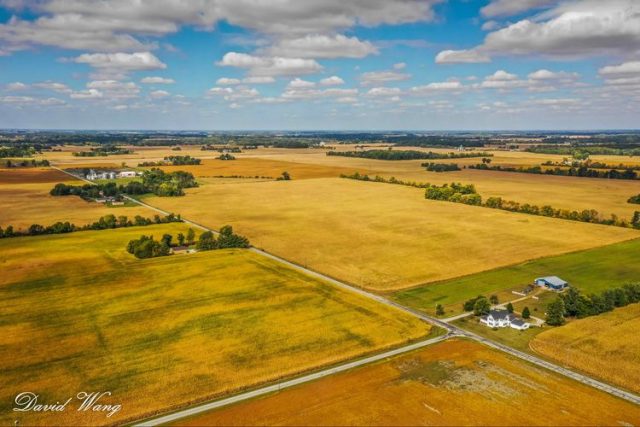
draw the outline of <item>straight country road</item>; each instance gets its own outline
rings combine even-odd
[[[443,320],[435,318],[384,297],[338,280],[260,249],[253,247],[248,250],[263,256],[269,258],[308,275],[330,283],[340,288],[350,291],[388,306],[393,307],[447,331],[446,336],[423,342],[424,346],[455,336],[468,338],[531,363],[607,393],[634,403],[640,406],[640,396],[634,394],[534,356],[523,352],[452,325]],[[250,395],[239,400],[255,397],[251,393],[265,394],[277,390],[284,385],[301,379],[296,379],[282,382],[250,392],[241,394],[168,415],[169,416],[183,415],[170,421],[193,415],[189,410],[200,412],[234,403],[234,398]],[[166,215],[170,213],[130,197],[124,196],[129,200],[140,205]],[[186,219],[182,218],[185,223],[218,234],[218,231]],[[316,379],[312,376],[327,372],[324,376],[330,375],[336,367],[303,377],[309,381]],[[56,167],[51,167],[55,169],[89,183],[94,183]],[[156,421],[163,417],[141,423],[140,425],[157,425]],[[410,345],[391,351],[400,351],[400,354],[410,350]],[[361,361],[356,361],[358,367],[362,365]],[[419,348],[420,343],[411,344]],[[348,367],[341,370],[352,369]],[[261,390],[269,390],[260,393]],[[202,407],[207,408],[198,411]],[[349,366],[350,364],[340,365]]]
[[[242,393],[226,398],[199,405],[173,413],[134,424],[135,427],[151,427],[173,422],[218,408],[275,392],[298,385],[359,367],[419,349],[448,339],[450,335],[445,335],[404,346],[399,348],[351,362],[346,363],[330,368],[289,380],[280,382],[254,390]]]

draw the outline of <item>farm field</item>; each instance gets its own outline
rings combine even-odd
[[[258,399],[235,405],[179,422],[182,426],[276,425],[524,425],[637,425],[640,421],[640,410],[637,406],[507,356],[476,343],[460,340],[450,340],[410,354],[397,357],[385,362],[364,367]]]
[[[251,155],[270,159],[338,167],[357,168],[363,173],[378,174],[388,178],[392,176],[404,180],[440,184],[454,182],[473,183],[483,197],[498,197],[523,203],[542,205],[551,205],[557,208],[572,210],[596,209],[606,216],[615,214],[623,218],[631,218],[635,207],[626,202],[630,196],[640,193],[640,181],[631,181],[569,177],[463,169],[457,172],[438,173],[425,171],[420,165],[428,160],[390,161],[331,156],[313,151],[302,153],[290,153],[283,149],[278,152],[257,150],[260,152]],[[534,166],[549,160],[562,162],[563,156],[559,156],[520,152],[507,152],[493,151],[492,165],[513,166]],[[593,160],[611,163],[640,164],[640,158],[633,158],[618,156],[594,156]],[[433,160],[438,163],[457,163],[461,166],[480,163],[480,158]],[[422,149],[422,151],[451,152],[451,149]],[[413,147],[403,147],[403,149],[417,149]]]
[[[280,176],[285,171],[289,173],[294,180],[299,179],[337,177],[341,174],[353,174],[360,169],[347,167],[331,166],[326,166],[256,158],[237,158],[236,160],[230,161],[225,161],[213,159],[204,159],[201,165],[185,166],[163,166],[162,169],[168,172],[179,170],[190,172],[196,177],[240,176],[249,177],[269,177],[275,179]]]
[[[14,415],[9,408],[17,390],[37,390],[44,400],[64,400],[83,390],[112,391],[111,403],[123,402],[123,410],[111,418],[68,410],[59,414],[26,413],[17,417],[22,425],[54,424],[119,423],[319,367],[391,347],[427,335],[431,327],[413,317],[306,276],[246,250],[224,250],[139,260],[125,252],[126,242],[143,234],[157,236],[187,230],[184,224],[163,225],[0,240],[0,262],[3,272],[0,282],[0,298],[6,302],[0,315],[0,425],[13,424]]]
[[[131,217],[138,215],[149,217],[153,216],[153,212],[147,209],[135,206],[131,207],[127,206],[108,207],[98,203],[87,202],[78,197],[53,197],[49,193],[55,184],[61,182],[78,185],[83,185],[81,181],[75,180],[68,175],[53,169],[43,168],[26,168],[23,169],[0,170],[0,227],[5,228],[11,224],[15,229],[25,229],[34,224],[47,226],[59,221],[68,221],[80,226],[97,221],[101,216],[112,214],[118,216],[123,215]]]
[[[636,230],[566,221],[451,203],[425,200],[422,190],[403,186],[362,182],[337,178],[236,184],[231,192],[228,185],[207,184],[187,191],[187,196],[180,199],[145,197],[146,202],[216,229],[227,223],[249,237],[254,245],[336,278],[364,287],[380,291],[389,291],[478,272],[528,260],[626,240],[640,235]]]
[[[597,293],[611,287],[620,286],[629,282],[636,282],[640,276],[640,265],[637,261],[637,255],[640,248],[640,239],[568,254],[536,260],[415,288],[396,293],[392,297],[400,303],[429,313],[434,314],[436,304],[443,304],[448,315],[462,312],[462,302],[481,294],[487,296],[497,294],[501,301],[516,299],[516,295],[511,294],[511,290],[521,290],[537,277],[553,275],[559,276],[586,294],[593,292]]]
[[[640,327],[640,304],[632,304],[622,308],[618,308],[611,312],[583,319],[572,321],[561,327],[550,329],[536,336],[530,343],[533,350],[561,364],[587,373],[603,380],[630,390],[636,393],[640,393],[640,341],[636,338]]]

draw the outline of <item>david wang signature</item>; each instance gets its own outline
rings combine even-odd
[[[54,404],[39,403],[39,395],[31,392],[22,392],[16,396],[14,401],[15,405],[12,411],[21,412],[64,412],[69,404],[73,400],[72,396],[62,403],[58,401]],[[99,401],[104,397],[112,396],[110,391],[105,392],[79,392],[76,396],[76,400],[80,403],[76,410],[79,412],[102,412],[106,414],[106,417],[110,417],[119,412],[122,408],[122,404],[104,404]]]

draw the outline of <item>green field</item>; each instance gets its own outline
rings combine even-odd
[[[12,425],[17,418],[21,425],[116,424],[185,405],[387,348],[429,334],[429,326],[406,314],[309,277],[251,251],[232,249],[138,260],[124,250],[128,240],[150,233],[158,239],[165,233],[186,232],[186,224],[161,225],[0,240],[0,299],[3,303],[0,322],[0,425]],[[15,396],[22,391],[37,391],[44,403],[63,401],[81,391],[109,391],[114,394],[103,403],[122,403],[122,410],[109,419],[102,413],[88,414],[70,410],[60,413],[15,413],[10,410]]]
[[[640,238],[630,241],[579,252],[536,260],[520,264],[414,288],[396,293],[392,297],[400,303],[430,313],[435,313],[435,305],[440,304],[446,307],[447,315],[458,313],[462,311],[461,303],[480,294],[487,295],[498,294],[502,302],[518,297],[512,294],[510,290],[522,290],[526,284],[532,283],[536,277],[552,275],[557,275],[585,293],[598,292],[630,282],[640,282],[640,263],[637,258],[640,253]]]

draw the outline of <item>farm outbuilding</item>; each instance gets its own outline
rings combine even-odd
[[[569,283],[560,278],[556,276],[548,276],[546,277],[536,278],[534,282],[537,286],[546,287],[553,290],[560,291],[564,289],[569,286]]]

